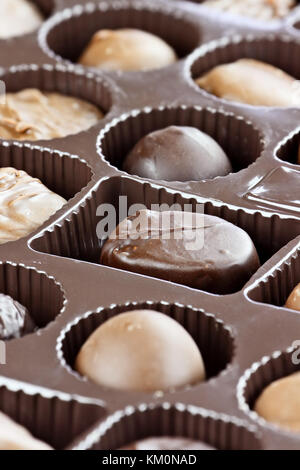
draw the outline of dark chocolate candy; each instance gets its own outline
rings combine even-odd
[[[258,268],[260,263],[254,244],[246,232],[234,225],[220,218],[197,213],[193,214],[180,212],[160,212],[144,210],[124,220],[109,237],[103,247],[100,260],[102,264],[186,285],[195,288],[218,294],[228,294],[239,290]]]
[[[18,338],[26,334],[34,331],[35,325],[27,309],[18,302],[13,299],[9,296],[0,293],[0,339],[5,340],[14,338]]]
[[[196,128],[190,127],[171,126],[164,129],[153,132],[147,135],[140,140],[128,155],[124,161],[123,168],[128,173],[156,180],[175,181],[188,181],[208,179],[229,174],[232,170],[231,164],[228,158],[216,141],[206,134]]]
[[[130,444],[121,448],[120,450],[152,450],[156,451],[165,450],[216,450],[216,449],[202,442],[186,438],[178,437],[169,437],[165,436],[163,437],[152,437],[137,441]]]

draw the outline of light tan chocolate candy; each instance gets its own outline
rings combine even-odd
[[[158,37],[147,32],[135,29],[121,29],[117,30],[101,30],[94,34],[90,42],[79,59],[79,63],[83,65],[113,71],[121,70],[126,71],[132,71],[156,69],[173,64],[177,59],[176,54],[172,48],[164,41]]]
[[[297,81],[292,77],[278,68],[266,63],[251,59],[241,59],[232,63],[217,66],[201,77],[195,80],[197,84],[208,92],[224,99],[257,106],[296,107],[300,107],[300,95],[297,91]]]
[[[265,388],[265,389],[256,401],[254,409],[258,414],[266,420],[281,427],[291,431],[300,432],[300,372],[297,372],[281,379],[275,381]]]
[[[77,371],[99,385],[121,390],[131,390],[149,392],[162,391],[197,383],[205,380],[205,369],[201,354],[194,340],[180,324],[166,315],[152,310],[136,310],[117,315],[98,327],[83,345],[76,359],[75,367]]]

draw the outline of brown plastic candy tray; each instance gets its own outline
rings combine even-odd
[[[73,95],[95,103],[106,113],[104,119],[91,129],[80,134],[45,142],[0,142],[0,166],[13,166],[41,179],[47,186],[68,200],[65,206],[29,237],[0,246],[0,290],[27,306],[39,327],[38,332],[6,343],[7,364],[0,366],[0,409],[56,448],[113,449],[140,438],[153,435],[180,435],[202,440],[220,449],[300,449],[300,435],[286,432],[260,419],[251,409],[254,400],[269,382],[299,369],[292,359],[292,343],[300,338],[300,318],[298,313],[283,307],[288,294],[300,280],[300,170],[295,160],[300,136],[300,109],[265,108],[230,103],[212,96],[196,87],[192,79],[216,65],[244,57],[252,57],[275,65],[300,80],[300,7],[294,9],[288,17],[270,23],[232,16],[208,9],[196,2],[164,1],[118,1],[94,2],[74,0],[35,0],[47,17],[39,32],[0,42],[1,77],[10,92],[30,87]],[[127,196],[129,204],[178,203],[203,204],[206,213],[219,216],[243,228],[252,238],[260,254],[262,266],[241,291],[228,296],[217,296],[168,282],[99,265],[101,244],[96,235],[96,207],[103,202],[113,204],[118,211],[118,196]],[[74,358],[83,342],[95,328],[111,316],[135,307],[154,308],[174,318],[190,332],[202,351],[208,374],[207,381],[198,385],[165,393],[147,394],[104,389],[79,376],[73,369]],[[230,156],[234,170],[233,174],[207,181],[183,183],[144,180],[121,171],[122,159],[142,135],[170,124],[195,126],[214,137]],[[125,27],[138,27],[158,35],[174,47],[180,59],[175,65],[150,72],[102,73],[73,64],[96,29]]]

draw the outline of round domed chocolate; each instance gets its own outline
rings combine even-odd
[[[171,450],[216,450],[216,449],[203,442],[198,441],[187,438],[179,437],[172,437],[164,436],[162,437],[151,437],[141,440],[132,443],[128,445],[121,448],[120,450],[152,450],[156,451]]]
[[[288,376],[275,381],[266,387],[255,403],[254,410],[264,419],[285,429],[296,432],[300,432],[300,372],[297,372]]]
[[[160,38],[148,32],[136,29],[125,28],[116,30],[101,30],[96,32],[79,59],[79,63],[85,66],[97,68],[109,71],[143,71],[160,68],[170,65],[177,61],[177,56],[173,49],[164,41]]]
[[[120,390],[130,390],[147,392],[164,391],[192,384],[205,380],[205,370],[201,354],[196,344],[191,336],[178,322],[163,314],[152,310],[136,310],[117,315],[99,326],[85,342],[76,358],[75,369],[81,374],[100,385]]]
[[[216,141],[208,135],[196,128],[184,126],[177,126],[173,125],[163,129],[155,131],[143,137],[135,146],[127,156],[123,164],[123,169],[128,173],[155,180],[176,181],[193,181],[213,178],[219,176],[224,176],[228,174],[233,170],[229,159]]]
[[[33,332],[35,328],[34,322],[29,313],[27,309],[18,302],[13,299],[9,296],[0,293],[0,340],[6,340],[15,338],[19,338],[26,334]]]
[[[169,211],[162,212],[143,210],[123,220],[119,226],[111,234],[102,248],[100,262],[104,265],[166,280],[217,294],[227,294],[235,292],[242,288],[259,266],[259,258],[255,247],[250,237],[245,231],[231,223],[217,217],[196,213]]]

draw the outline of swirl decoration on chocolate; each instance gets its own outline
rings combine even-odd
[[[19,338],[24,335],[30,333],[34,331],[36,326],[27,309],[22,305],[18,302],[13,299],[9,296],[0,293],[0,340],[6,340],[14,338]]]
[[[30,176],[25,172],[17,170],[13,168],[0,168],[0,244],[16,240],[28,235],[36,229],[67,202],[66,200],[51,191],[37,179]]]

